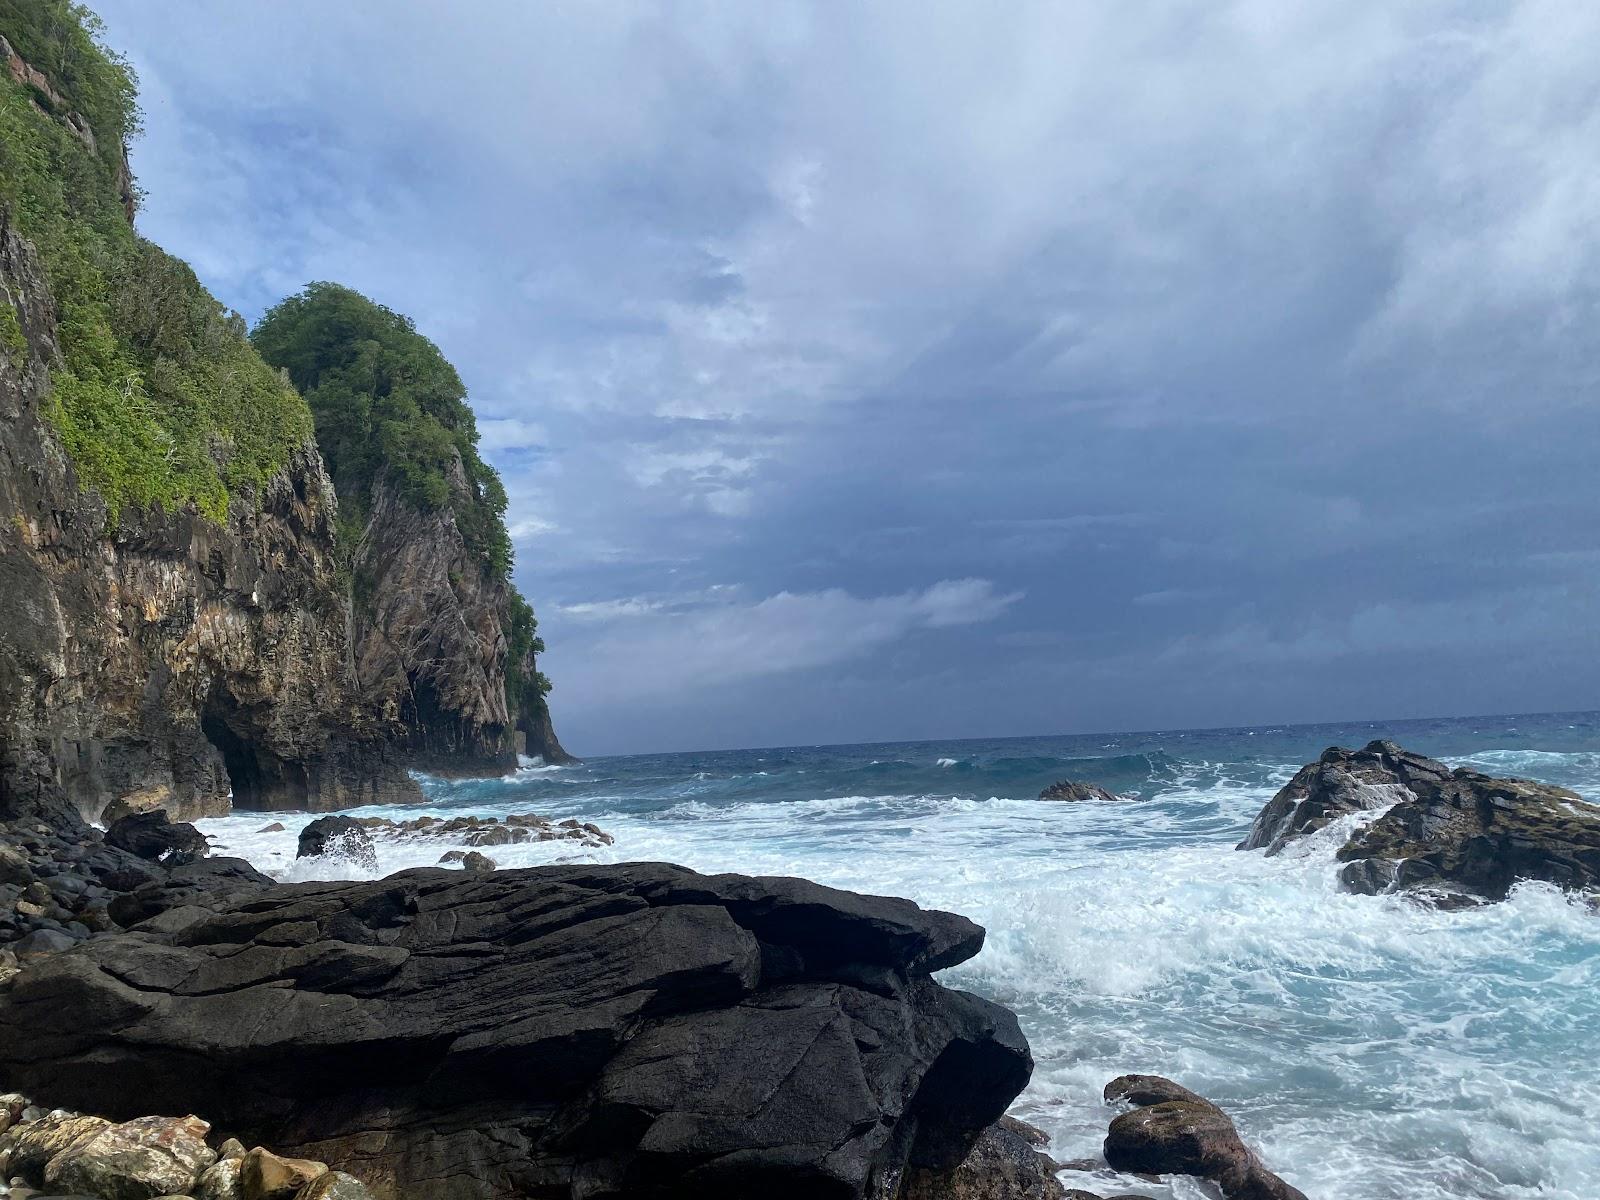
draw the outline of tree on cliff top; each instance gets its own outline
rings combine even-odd
[[[309,403],[315,420],[317,439],[340,499],[342,523],[363,523],[374,485],[383,480],[396,487],[408,501],[424,511],[450,510],[465,541],[497,578],[507,581],[507,692],[514,709],[534,713],[551,685],[531,667],[532,656],[542,650],[531,608],[508,582],[513,548],[503,519],[508,499],[497,472],[478,455],[476,422],[461,377],[436,346],[407,318],[342,285],[318,281],[270,309],[253,330],[252,342],[266,361],[283,370]]]
[[[384,478],[424,512],[450,508],[465,540],[501,578],[509,574],[512,550],[503,519],[507,501],[498,473],[478,456],[476,423],[459,374],[431,341],[417,331],[411,320],[342,285],[318,281],[270,309],[252,332],[252,341],[267,362],[282,369],[311,405],[318,441],[342,504],[364,514],[374,484]]]

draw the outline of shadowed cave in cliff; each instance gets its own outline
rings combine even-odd
[[[288,762],[254,744],[239,728],[249,729],[243,710],[225,694],[214,692],[201,713],[201,729],[207,740],[221,755],[231,787],[233,808],[242,809],[263,809],[287,807],[305,807],[309,791],[306,770],[301,764]]]

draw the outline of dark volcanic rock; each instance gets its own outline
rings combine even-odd
[[[332,857],[345,859],[365,869],[375,871],[377,867],[376,852],[367,829],[359,821],[343,816],[325,816],[312,821],[304,827],[298,837],[297,858],[318,857]]]
[[[1575,890],[1600,889],[1600,808],[1565,789],[1523,780],[1494,778],[1460,768],[1438,784],[1419,789],[1415,798],[1397,805],[1367,828],[1357,832],[1339,852],[1342,883],[1353,891],[1369,894],[1412,887],[1460,891],[1489,900],[1503,899],[1517,881],[1536,880]]]
[[[170,822],[164,810],[158,809],[124,817],[117,821],[106,831],[105,840],[108,845],[127,851],[142,859],[159,862],[169,867],[184,866],[206,856],[209,848],[204,836],[191,824]]]
[[[1076,802],[1083,801],[1115,801],[1120,798],[1101,785],[1064,780],[1053,784],[1044,789],[1039,796],[1039,800]]]
[[[1014,1019],[1000,1007],[936,984],[928,974],[975,954],[983,932],[964,918],[794,880],[712,876],[655,863],[607,867],[555,867],[477,875],[427,868],[380,880],[171,894],[147,888],[142,930],[91,942],[26,967],[0,999],[0,1076],[53,1104],[204,1113],[227,1131],[348,1170],[381,1197],[480,1200],[493,1197],[863,1197],[891,1190],[904,1167],[951,1172],[1027,1081],[1032,1062]]]
[[[1038,1148],[1048,1143],[1048,1135],[1026,1123],[1008,1116],[985,1129],[966,1158],[952,1170],[941,1172],[915,1167],[906,1173],[896,1200],[1063,1200],[1068,1193],[1055,1176],[1058,1164]]]
[[[1268,1170],[1244,1143],[1230,1119],[1219,1108],[1194,1093],[1162,1077],[1134,1075],[1116,1078],[1105,1089],[1106,1103],[1128,1102],[1139,1106],[1113,1119],[1103,1149],[1108,1164],[1119,1171],[1153,1174],[1183,1174],[1208,1179],[1217,1185],[1228,1200],[1308,1200],[1303,1193]]]
[[[1600,808],[1565,789],[1523,780],[1493,778],[1464,768],[1454,769],[1386,742],[1374,742],[1358,752],[1331,747],[1318,762],[1305,767],[1261,812],[1240,849],[1267,847],[1270,853],[1348,813],[1392,806],[1369,825],[1355,832],[1339,851],[1342,884],[1353,891],[1369,894],[1411,888],[1488,900],[1503,899],[1516,881],[1537,880],[1576,890],[1600,889]]]
[[[1359,751],[1330,746],[1317,762],[1304,767],[1279,791],[1256,818],[1247,837],[1237,848],[1243,850],[1266,848],[1269,854],[1278,853],[1289,841],[1312,832],[1349,813],[1380,808],[1411,797],[1418,788],[1434,785],[1449,777],[1449,767],[1385,741],[1374,741]]]

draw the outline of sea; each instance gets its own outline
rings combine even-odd
[[[1600,804],[1600,712],[787,748],[606,757],[560,768],[529,762],[502,779],[422,782],[425,808],[359,810],[361,815],[537,813],[594,822],[615,836],[615,846],[588,850],[557,842],[488,848],[501,868],[561,861],[672,861],[703,871],[797,876],[967,914],[988,930],[981,954],[941,974],[942,983],[986,996],[1017,1012],[1037,1066],[1013,1113],[1048,1131],[1058,1160],[1095,1159],[1112,1113],[1099,1099],[1105,1082],[1128,1071],[1166,1074],[1223,1106],[1272,1168],[1318,1200],[1600,1200],[1600,913],[1546,885],[1520,885],[1503,904],[1446,912],[1401,898],[1341,894],[1333,855],[1346,829],[1330,828],[1274,858],[1234,848],[1271,795],[1326,747],[1386,738],[1454,765],[1563,785]],[[255,813],[199,822],[220,853],[239,854],[283,880],[356,876],[350,863],[294,859],[301,817]],[[1155,1184],[1098,1168],[1063,1173],[1069,1187],[1191,1200],[1210,1194],[1183,1178]],[[1038,791],[1061,778],[1095,782],[1135,800],[1081,803],[1039,802]],[[447,844],[379,841],[380,873],[435,863]]]

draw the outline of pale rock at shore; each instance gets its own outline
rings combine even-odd
[[[148,1200],[165,1195],[187,1193],[200,1175],[217,1157],[204,1140],[211,1126],[193,1115],[180,1118],[150,1116],[107,1127],[51,1158],[44,1172],[44,1184],[58,1191],[91,1195],[107,1200]]]

